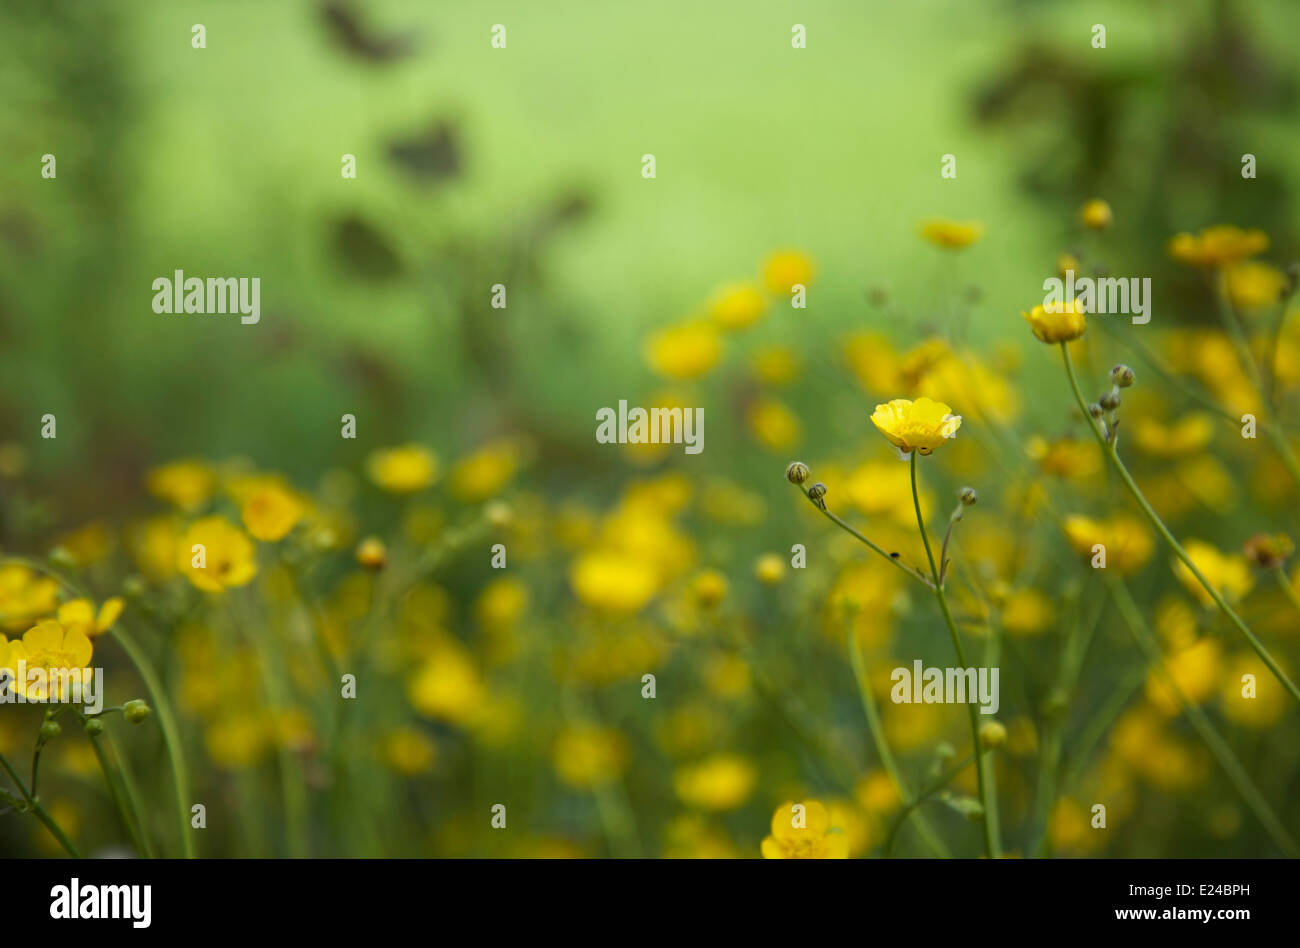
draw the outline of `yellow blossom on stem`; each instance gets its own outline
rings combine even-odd
[[[830,812],[824,804],[813,799],[799,803],[788,801],[778,806],[771,820],[771,834],[762,841],[761,848],[763,856],[768,859],[848,859],[848,838],[843,832],[832,831]]]
[[[396,494],[409,494],[428,488],[436,481],[439,472],[438,457],[420,444],[407,444],[401,446],[374,451],[367,460],[367,469],[372,482],[385,491]]]
[[[1185,232],[1175,235],[1169,242],[1168,250],[1171,257],[1178,262],[1203,268],[1227,266],[1263,252],[1268,249],[1270,243],[1267,234],[1258,229],[1244,230],[1232,225],[1217,225],[1204,229],[1195,235]]]
[[[220,516],[210,516],[195,522],[182,535],[177,547],[177,566],[182,575],[186,576],[195,587],[207,592],[221,592],[226,589],[245,585],[253,579],[257,572],[255,549],[251,540],[238,528]]]
[[[953,437],[963,421],[961,416],[953,415],[950,407],[946,404],[923,397],[916,400],[896,399],[877,405],[871,417],[873,423],[891,443],[904,455],[916,451],[923,455],[929,455],[946,440]]]
[[[1029,324],[1036,338],[1045,343],[1052,344],[1071,341],[1079,338],[1084,334],[1086,327],[1086,314],[1076,299],[1045,307],[1041,303],[1028,312],[1022,311],[1022,315]]]
[[[110,629],[124,609],[124,600],[119,597],[112,597],[104,602],[96,615],[93,603],[87,599],[74,599],[63,604],[58,608],[57,619],[66,630],[75,630],[92,639]]]
[[[78,630],[67,630],[56,620],[45,620],[28,630],[21,639],[8,643],[8,655],[0,655],[0,666],[16,671],[18,664],[24,662],[28,673],[26,677],[16,675],[10,686],[16,692],[33,701],[70,701],[77,696],[68,672],[78,674],[83,685],[91,679],[94,670],[90,667],[94,647],[89,638]],[[44,674],[33,679],[31,675],[34,669],[44,669]]]
[[[962,249],[978,241],[983,236],[983,225],[978,222],[961,222],[940,218],[923,222],[920,235],[928,242],[940,248],[955,250]]]
[[[1207,579],[1229,602],[1236,601],[1249,592],[1253,585],[1253,578],[1245,558],[1239,555],[1221,553],[1215,546],[1202,541],[1192,539],[1183,544],[1188,556]],[[1185,587],[1202,605],[1207,607],[1215,605],[1214,600],[1182,561],[1177,559],[1173,565],[1176,574]]]

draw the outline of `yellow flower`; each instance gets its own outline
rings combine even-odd
[[[815,272],[813,261],[806,254],[793,250],[775,252],[767,258],[763,265],[763,282],[771,294],[785,296],[790,294],[795,284],[807,286],[811,283]]]
[[[521,459],[521,446],[515,439],[501,438],[489,442],[456,462],[449,475],[449,489],[457,499],[471,503],[485,501],[495,496],[508,485],[518,471]]]
[[[800,802],[788,801],[777,807],[770,824],[771,834],[762,841],[761,850],[766,859],[848,859],[848,837],[842,832],[832,830],[830,812],[824,804],[815,800]]]
[[[660,584],[660,575],[653,563],[641,558],[621,553],[594,551],[581,556],[570,569],[570,583],[577,597],[587,605],[602,611],[631,614],[640,610],[657,592]]]
[[[733,810],[743,804],[752,792],[757,780],[757,771],[750,761],[736,754],[720,753],[711,756],[696,764],[679,768],[674,774],[673,783],[677,795],[686,805],[700,809],[715,811]]]
[[[717,329],[707,322],[692,322],[669,328],[654,334],[648,339],[645,348],[645,357],[650,367],[663,376],[676,379],[684,379],[702,376],[713,368],[721,357],[722,345]]]
[[[715,569],[706,569],[697,574],[691,582],[691,592],[694,599],[699,605],[705,608],[714,608],[726,597],[728,590],[728,583],[725,576]]]
[[[553,762],[558,775],[566,784],[581,789],[590,789],[617,781],[626,766],[628,753],[626,741],[620,733],[612,729],[591,725],[578,725],[564,729],[557,738],[553,750]]]
[[[1224,272],[1225,287],[1230,300],[1238,309],[1245,310],[1259,309],[1279,302],[1289,287],[1288,275],[1270,264],[1253,261],[1244,261],[1229,266]]]
[[[471,724],[483,708],[486,691],[478,670],[468,650],[454,640],[446,639],[439,642],[408,683],[407,695],[414,709],[422,715],[459,724]]]
[[[306,511],[304,503],[283,481],[274,477],[261,477],[248,485],[240,498],[242,520],[250,535],[264,542],[275,542],[283,538],[302,518]]]
[[[388,557],[387,548],[381,539],[370,536],[363,539],[358,545],[354,554],[357,563],[365,569],[375,571],[382,569],[386,566]]]
[[[1192,412],[1167,425],[1146,416],[1139,416],[1134,423],[1133,436],[1134,442],[1144,453],[1156,457],[1172,458],[1199,453],[1210,443],[1214,433],[1214,420],[1206,413]]]
[[[216,482],[215,474],[209,465],[200,460],[178,460],[151,470],[147,476],[146,485],[150,492],[162,499],[187,512],[195,511],[204,504],[213,492]]]
[[[384,736],[381,746],[381,755],[384,762],[397,773],[407,776],[418,776],[432,770],[437,758],[436,746],[426,734],[417,728],[406,726],[395,729]]]
[[[90,565],[104,559],[111,553],[113,546],[113,537],[109,527],[105,522],[97,520],[64,534],[55,541],[55,547],[65,550],[82,566]]]
[[[1222,553],[1210,544],[1194,539],[1183,544],[1188,556],[1213,587],[1228,601],[1232,602],[1247,594],[1253,586],[1253,577],[1245,558],[1239,555]],[[1174,571],[1187,590],[1205,607],[1214,606],[1214,600],[1182,561],[1176,559],[1173,564]]]
[[[396,494],[414,493],[430,487],[437,479],[439,468],[437,455],[421,445],[413,443],[373,452],[367,460],[367,469],[372,482],[385,491]]]
[[[1068,272],[1072,271],[1076,273],[1080,272],[1081,266],[1080,262],[1074,255],[1067,253],[1063,253],[1058,256],[1056,263],[1056,272],[1063,280]]]
[[[0,628],[16,631],[27,628],[38,618],[53,613],[57,607],[59,583],[52,578],[38,573],[20,564],[7,564],[0,566]]]
[[[915,450],[927,456],[947,439],[954,436],[962,421],[961,416],[953,415],[949,405],[923,397],[916,400],[896,399],[877,405],[870,420],[904,456]]]
[[[257,571],[254,545],[241,530],[220,516],[211,516],[194,522],[183,534],[178,544],[176,558],[178,570],[196,587],[206,592],[220,592],[227,588],[243,586],[252,580]]]
[[[922,223],[921,236],[929,243],[945,249],[962,249],[978,241],[983,236],[983,225],[978,222],[961,222],[944,219],[933,219]]]
[[[57,620],[66,630],[79,632],[92,639],[110,629],[124,609],[124,602],[119,596],[105,600],[96,616],[93,603],[86,599],[75,599],[62,604],[58,609]]]
[[[800,369],[799,360],[788,346],[773,345],[757,350],[752,359],[753,372],[759,381],[770,386],[782,386],[788,384],[798,376]]]
[[[1220,693],[1220,706],[1225,716],[1234,722],[1247,727],[1262,729],[1270,728],[1280,720],[1290,707],[1288,695],[1280,683],[1254,653],[1242,653],[1230,659]]]
[[[127,531],[127,544],[135,564],[148,579],[159,582],[169,579],[176,574],[176,551],[180,536],[180,526],[172,515],[148,518],[130,526]]]
[[[875,771],[860,778],[854,788],[855,798],[864,811],[874,816],[887,816],[897,810],[902,801],[897,786],[886,771]]]
[[[1068,540],[1077,553],[1090,559],[1095,556],[1093,547],[1099,544],[1105,547],[1105,566],[1126,575],[1138,571],[1150,559],[1155,542],[1143,522],[1132,516],[1120,514],[1107,521],[1099,521],[1080,515],[1071,515],[1065,518],[1064,527]]]
[[[1055,615],[1051,600],[1041,592],[1031,587],[1012,592],[1003,603],[1001,612],[1002,624],[1008,634],[1030,636],[1040,633],[1050,625]]]
[[[710,303],[709,315],[717,325],[725,329],[739,329],[748,327],[754,323],[763,315],[767,301],[757,287],[749,284],[738,284],[722,288]]]
[[[491,582],[484,588],[475,605],[475,615],[481,627],[488,630],[506,628],[514,625],[526,611],[528,607],[529,596],[527,587],[517,579],[506,577]]]
[[[1046,310],[1042,304],[1035,305],[1030,312],[1022,312],[1022,315],[1029,324],[1035,336],[1042,342],[1052,344],[1071,341],[1082,336],[1086,328],[1086,315],[1077,300],[1070,300],[1060,304],[1055,304]]]
[[[772,553],[766,553],[759,557],[755,565],[755,573],[760,582],[768,586],[778,585],[785,578],[786,566],[784,558],[778,554]]]
[[[1039,466],[1043,473],[1065,478],[1083,478],[1094,474],[1100,467],[1100,456],[1095,442],[1091,440],[1085,441],[1069,437],[1063,438],[1050,442],[1040,436],[1032,436],[1027,443],[1026,452]]]
[[[1217,225],[1204,229],[1197,235],[1184,232],[1176,235],[1171,239],[1168,249],[1171,257],[1181,263],[1201,267],[1222,267],[1256,255],[1268,249],[1270,243],[1267,234],[1258,229],[1246,230],[1230,225]]]
[[[1113,221],[1113,213],[1111,207],[1106,201],[1099,199],[1094,199],[1085,203],[1081,209],[1080,214],[1081,220],[1085,227],[1095,230],[1103,230],[1110,226]]]
[[[751,431],[757,440],[768,449],[775,452],[784,451],[792,447],[799,441],[802,431],[799,419],[785,404],[775,398],[761,398],[751,405],[748,414],[748,420]]]
[[[21,639],[8,643],[8,654],[0,665],[16,673],[10,687],[13,691],[33,701],[69,701],[77,697],[70,674],[77,673],[83,686],[93,677],[93,669],[89,667],[93,653],[92,641],[79,630],[67,630],[56,620],[44,620],[26,632]],[[16,674],[19,662],[26,663],[27,677],[20,677]],[[44,669],[44,675],[34,680],[30,677],[33,669]]]
[[[1206,699],[1219,683],[1222,664],[1221,648],[1215,639],[1204,638],[1172,654],[1165,661],[1165,668],[1177,686],[1177,691],[1171,690],[1165,677],[1154,667],[1148,673],[1145,688],[1146,697],[1153,707],[1167,716],[1178,715],[1182,709],[1179,693],[1192,705],[1197,705]]]

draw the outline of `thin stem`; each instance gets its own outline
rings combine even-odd
[[[911,577],[928,586],[932,586],[932,582],[919,569],[906,565],[895,555],[890,554],[829,510],[823,502],[819,502],[809,498],[814,507],[834,523],[893,565]]]
[[[903,808],[895,819],[887,836],[884,852],[887,858],[892,854],[897,834],[910,815],[925,802],[945,787],[968,766],[972,763],[973,757],[968,755],[928,785],[922,788],[914,799]]]
[[[143,835],[142,827],[138,828],[127,804],[127,795],[122,785],[118,774],[109,761],[96,735],[88,735],[93,750],[108,788],[110,797],[122,823],[138,854],[152,859],[152,853]],[[84,725],[87,719],[78,712],[78,717]],[[137,813],[139,809],[137,802],[133,808]]]
[[[1245,637],[1258,656],[1296,700],[1300,703],[1300,690],[1283,671],[1264,646],[1197,566],[1149,503],[1118,456],[1116,442],[1108,443],[1091,418],[1077,380],[1067,343],[1060,344],[1069,381],[1077,402],[1108,460],[1149,521],[1170,547],[1178,558],[1212,598],[1220,610]]]
[[[1190,701],[1169,670],[1157,643],[1123,581],[1117,577],[1108,577],[1113,599],[1126,621],[1135,640],[1166,685],[1171,690],[1185,715],[1225,772],[1234,787],[1284,854],[1293,857],[1300,855],[1300,849],[1224,739],[1199,707]]]
[[[1298,612],[1300,610],[1300,595],[1286,573],[1282,565],[1280,564],[1272,569],[1285,595]]]
[[[893,782],[905,809],[898,822],[900,827],[906,815],[912,811],[918,801],[912,794],[903,778],[887,742],[870,688],[860,644],[851,621],[848,624],[847,643],[853,670],[872,739],[882,766]],[[950,858],[951,854],[937,836],[929,822],[922,813],[916,812],[914,822],[918,833],[930,848],[944,858]],[[890,845],[892,849],[893,836],[891,832]]]
[[[8,773],[25,801],[27,809],[31,811],[71,856],[75,858],[81,858],[79,853],[62,829],[36,798],[27,791],[16,771],[4,755],[0,753],[0,764]]]
[[[986,771],[992,767],[991,757],[986,761],[986,754],[980,747],[977,712],[973,703],[968,701],[966,705],[971,729],[978,784],[983,808],[982,822],[984,833],[986,855],[990,858],[1000,858],[1001,852],[1000,848],[996,792]],[[934,592],[953,642],[959,665],[966,668],[966,661],[960,636],[948,604],[932,552],[920,507],[917,480],[917,453],[912,451],[911,462],[911,487],[917,523],[930,565],[934,584]]]

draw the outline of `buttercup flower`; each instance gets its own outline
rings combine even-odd
[[[768,257],[763,266],[763,279],[766,287],[773,295],[789,295],[795,283],[805,286],[811,284],[815,271],[811,258],[801,252],[791,250],[777,252]]]
[[[243,586],[252,580],[257,571],[254,545],[241,530],[220,516],[211,516],[195,522],[182,535],[177,551],[177,567],[195,587],[208,592],[220,592],[228,588]]]
[[[693,322],[666,329],[652,335],[645,345],[645,356],[650,367],[663,376],[676,379],[694,378],[705,374],[715,366],[721,356],[722,349],[720,337],[715,327],[705,322]]]
[[[409,494],[428,488],[436,481],[439,470],[437,455],[418,444],[407,444],[401,446],[375,451],[367,458],[367,469],[372,482],[385,491],[396,494]]]
[[[762,841],[761,850],[766,859],[848,859],[848,838],[843,832],[833,831],[829,809],[822,803],[813,799],[797,804],[790,800],[777,807],[771,822],[771,834]]]
[[[1184,547],[1189,557],[1210,583],[1230,602],[1236,601],[1250,591],[1254,581],[1245,558],[1238,555],[1223,554],[1211,544],[1195,539],[1186,541]],[[1174,571],[1184,586],[1203,606],[1210,607],[1215,604],[1213,599],[1181,560],[1175,560],[1173,564]]]
[[[1270,243],[1267,234],[1258,229],[1246,230],[1230,225],[1218,225],[1204,229],[1198,234],[1180,233],[1171,239],[1168,249],[1171,257],[1179,262],[1199,267],[1222,267],[1256,255],[1268,249]]]
[[[896,399],[876,406],[870,420],[904,456],[916,451],[926,456],[954,435],[962,422],[961,416],[953,415],[949,405],[923,397],[916,400]]]
[[[45,620],[27,631],[21,639],[8,643],[7,662],[0,662],[0,667],[6,667],[16,672],[18,663],[24,662],[30,677],[31,669],[42,668],[47,673],[42,679],[30,680],[16,676],[11,685],[14,691],[34,701],[67,701],[75,697],[70,681],[58,672],[79,671],[82,684],[89,681],[94,672],[90,665],[93,653],[93,646],[89,638],[77,630],[67,630],[56,620]]]
[[[119,597],[112,597],[104,602],[96,615],[93,603],[86,599],[75,599],[60,605],[57,614],[57,620],[67,631],[76,631],[92,639],[110,629],[123,610],[125,601]]]
[[[680,768],[674,773],[673,784],[678,797],[687,805],[705,810],[720,811],[735,809],[749,798],[757,779],[757,771],[750,761],[736,754],[720,753],[693,765]]]
[[[303,518],[307,507],[293,490],[277,477],[259,477],[248,483],[240,493],[241,515],[244,525],[252,536],[264,542],[275,542],[283,538]]]
[[[1099,544],[1105,547],[1105,566],[1126,575],[1136,572],[1149,560],[1153,552],[1154,540],[1143,522],[1132,516],[1120,514],[1107,521],[1098,521],[1079,515],[1070,515],[1065,519],[1064,528],[1070,543],[1080,555],[1091,558],[1096,555],[1092,548]]]
[[[724,287],[715,297],[709,306],[709,314],[716,324],[725,329],[743,329],[755,323],[762,315],[768,303],[756,286],[745,284]]]
[[[1046,309],[1041,303],[1028,312],[1022,311],[1022,315],[1029,324],[1035,336],[1042,342],[1052,344],[1071,341],[1079,338],[1084,334],[1086,327],[1085,311],[1081,308],[1077,300],[1070,300]]]
[[[1085,227],[1095,230],[1102,230],[1110,226],[1113,220],[1113,213],[1111,207],[1106,201],[1099,199],[1093,199],[1084,204],[1080,212],[1080,218]]]
[[[1269,264],[1256,261],[1243,261],[1227,267],[1223,272],[1224,285],[1229,298],[1235,307],[1241,310],[1253,310],[1273,305],[1281,299],[1289,287],[1288,276],[1279,269]]]
[[[932,219],[922,225],[921,236],[933,245],[946,249],[962,249],[978,241],[983,236],[983,225],[978,222],[961,222],[944,219]]]
[[[216,485],[216,475],[207,463],[196,460],[179,460],[151,470],[147,476],[146,485],[151,493],[185,511],[196,511],[211,495]]]
[[[37,618],[51,614],[56,609],[59,585],[53,578],[42,575],[20,564],[7,564],[0,567],[0,629],[18,631],[29,627]]]

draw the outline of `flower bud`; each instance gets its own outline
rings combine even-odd
[[[796,485],[803,485],[810,475],[810,470],[807,465],[800,461],[796,461],[787,466],[786,475],[787,480]]]
[[[971,487],[963,487],[959,493],[959,498],[962,505],[967,506],[972,506],[977,503],[978,499],[977,491]]]
[[[1101,405],[1096,403],[1088,405],[1088,413],[1093,418],[1101,418],[1104,413],[1104,411]]]
[[[486,522],[495,529],[504,529],[510,526],[514,519],[513,509],[505,501],[495,500],[485,505],[483,512]]]
[[[808,488],[807,495],[809,498],[820,506],[824,504],[824,498],[827,493],[827,488],[824,483],[818,482]]]
[[[990,750],[1002,747],[1005,743],[1007,738],[1007,731],[1004,725],[997,721],[988,721],[981,725],[978,730],[979,740],[981,748],[985,750]]]
[[[1099,403],[1101,408],[1106,411],[1113,411],[1119,408],[1121,401],[1120,395],[1117,390],[1113,390],[1104,394],[1101,398]]]
[[[385,545],[379,538],[371,536],[364,539],[358,546],[355,553],[357,562],[365,569],[375,571],[383,569],[387,562],[387,553]]]
[[[1135,374],[1132,368],[1123,364],[1119,364],[1112,369],[1110,375],[1112,381],[1118,388],[1126,388],[1132,386],[1135,381]]]
[[[86,720],[84,727],[85,733],[92,738],[101,735],[104,730],[104,724],[96,717],[91,717]]]
[[[141,599],[146,594],[146,587],[142,578],[136,575],[131,575],[124,580],[122,586],[122,595],[127,599],[134,601]]]
[[[45,720],[42,724],[39,730],[39,741],[43,744],[49,740],[61,734],[61,728],[57,721],[51,720]]]
[[[133,724],[140,724],[150,716],[151,710],[147,704],[141,699],[134,699],[125,703],[123,707],[123,714],[127,721]]]
[[[48,556],[49,564],[66,571],[74,571],[78,566],[78,562],[70,550],[63,546],[59,546],[51,550]]]

